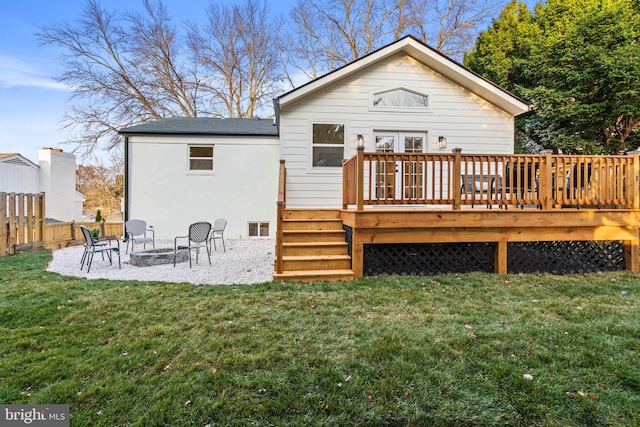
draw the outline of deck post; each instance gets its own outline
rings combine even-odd
[[[635,228],[634,232],[635,238],[632,240],[625,240],[624,243],[625,268],[629,271],[635,273],[640,273],[640,262],[639,258],[640,242],[639,237],[638,228]]]
[[[351,252],[352,264],[352,270],[354,273],[354,278],[359,278],[363,277],[364,265],[364,246],[359,235],[357,227],[353,227],[352,242],[351,241],[352,248]]]
[[[632,166],[631,171],[633,175],[629,180],[629,189],[632,196],[627,195],[627,199],[631,198],[632,203],[631,204],[632,208],[636,210],[640,209],[640,185],[639,181],[640,177],[640,151],[633,150],[626,153],[632,157]]]
[[[461,168],[461,158],[462,148],[455,148],[451,151],[454,153],[453,176],[451,180],[452,185],[451,191],[453,191],[453,210],[460,210],[461,208]]]
[[[552,150],[543,150],[544,157],[540,167],[540,196],[543,210],[549,210],[552,206],[552,161],[553,163],[552,154]]]
[[[494,255],[494,273],[499,274],[507,274],[507,248],[508,246],[507,241],[501,241],[503,240],[497,242]]]
[[[275,259],[275,271],[277,274],[281,274],[283,270],[283,229],[284,209],[285,201],[278,201],[277,204],[276,246],[275,249],[276,254]]]
[[[281,158],[279,168],[278,198],[277,205],[276,232],[275,261],[275,266],[274,266],[276,274],[281,274],[283,270],[283,254],[284,222],[284,212],[286,205],[286,173],[285,160]]]
[[[358,211],[364,211],[364,150],[365,146],[357,146],[357,154],[356,189],[357,194],[356,209]]]
[[[348,208],[348,191],[350,179],[346,170],[345,164],[347,163],[347,160],[343,159],[342,164],[342,209],[345,210]]]

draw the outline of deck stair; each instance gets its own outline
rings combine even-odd
[[[283,233],[282,262],[283,267],[282,272],[274,274],[274,280],[298,282],[352,280],[354,277],[342,222],[339,211],[322,209],[285,209],[282,227]]]

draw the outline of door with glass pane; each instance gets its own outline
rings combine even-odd
[[[375,166],[375,194],[377,199],[400,199],[407,200],[424,198],[424,165],[423,161],[409,159],[403,161],[392,159],[385,161],[378,161]],[[376,152],[383,153],[424,153],[426,145],[426,133],[406,132],[374,132],[374,139]]]

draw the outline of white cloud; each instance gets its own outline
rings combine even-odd
[[[55,90],[70,90],[68,86],[55,81],[50,77],[43,74],[31,66],[22,61],[9,56],[0,55],[0,88],[21,87],[34,87]]]

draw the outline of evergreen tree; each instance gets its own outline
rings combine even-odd
[[[640,27],[639,2],[635,0],[550,0],[545,4],[538,4],[532,16],[521,2],[512,1],[488,30],[481,34],[473,50],[464,61],[468,67],[532,102],[534,112],[518,121],[521,128],[535,143],[567,153],[620,153],[639,144],[640,108],[638,97],[640,90]]]

